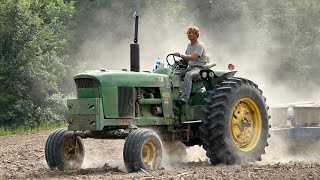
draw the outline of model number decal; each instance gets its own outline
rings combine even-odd
[[[170,94],[169,92],[163,92],[162,95],[164,105],[165,104],[169,104]]]
[[[164,80],[164,78],[162,77],[157,77],[157,81],[159,82],[163,82]]]

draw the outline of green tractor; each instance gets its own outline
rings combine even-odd
[[[233,164],[261,160],[261,155],[265,153],[265,148],[268,144],[266,140],[269,136],[268,109],[265,98],[256,84],[247,79],[234,77],[236,71],[230,70],[217,70],[213,68],[214,63],[208,63],[200,72],[200,78],[193,81],[191,96],[187,103],[179,103],[183,78],[180,73],[185,67],[184,63],[174,58],[173,53],[167,56],[168,67],[159,68],[151,72],[140,72],[139,61],[139,45],[137,40],[138,16],[135,15],[135,34],[134,43],[130,45],[130,51],[131,71],[97,70],[84,72],[74,76],[77,93],[77,99],[70,99],[66,101],[68,110],[67,117],[68,129],[57,129],[49,135],[45,147],[45,156],[48,166],[52,169],[66,170],[80,168],[84,160],[85,150],[82,138],[112,139],[125,139],[123,151],[124,164],[129,172],[158,169],[161,165],[163,151],[167,148],[178,156],[186,156],[186,151],[182,147],[198,145],[203,147],[210,162],[214,165],[221,163],[226,164]],[[186,146],[181,146],[182,142]]]

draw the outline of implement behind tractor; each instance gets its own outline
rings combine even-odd
[[[279,138],[286,142],[288,150],[288,152],[296,154],[304,154],[307,150],[310,151],[317,152],[319,147],[315,144],[319,143],[320,131],[320,104],[316,104],[311,102],[295,102],[297,103],[285,104],[277,105],[272,107],[270,112],[272,117],[269,123],[273,126],[270,130],[271,135],[275,138]]]
[[[67,116],[68,130],[59,129],[51,133],[47,140],[45,150],[46,161],[51,169],[58,168],[59,170],[76,169],[81,167],[85,154],[82,138],[117,139],[125,139],[123,154],[124,162],[128,172],[138,171],[142,169],[147,170],[160,168],[161,164],[163,149],[168,149],[169,153],[181,156],[186,155],[185,146],[181,146],[181,142],[187,146],[200,145],[206,150],[206,154],[212,164],[230,164],[260,160],[267,144],[269,125],[268,107],[266,101],[257,85],[249,80],[242,78],[233,77],[236,71],[230,70],[217,70],[213,68],[214,63],[207,63],[200,72],[201,77],[193,81],[191,96],[187,103],[179,103],[183,81],[182,70],[187,67],[182,60],[176,60],[172,54],[167,55],[167,67],[159,68],[151,72],[140,72],[139,57],[139,46],[137,38],[138,31],[138,15],[135,14],[135,43],[130,45],[131,71],[123,71],[101,70],[87,71],[74,76],[75,83],[77,88],[77,98],[67,100],[68,111]]]

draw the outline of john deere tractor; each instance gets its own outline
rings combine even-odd
[[[167,67],[159,68],[151,72],[140,72],[138,33],[138,15],[135,15],[135,30],[134,43],[130,45],[130,51],[131,71],[99,70],[87,71],[74,76],[78,98],[66,100],[68,111],[66,117],[68,128],[56,130],[49,135],[45,147],[45,156],[48,166],[52,169],[56,168],[60,170],[77,169],[81,167],[85,154],[85,150],[82,138],[113,139],[125,139],[123,151],[124,164],[129,172],[157,169],[161,166],[162,156],[165,147],[171,147],[171,151],[180,157],[186,155],[185,151],[179,148],[181,144],[187,146],[201,145],[213,165],[221,163],[230,164],[261,160],[261,155],[265,153],[269,129],[268,118],[268,107],[264,96],[256,84],[247,79],[234,77],[235,70],[218,70],[214,68],[214,63],[207,63],[200,72],[200,77],[193,81],[190,99],[185,104],[179,101],[183,79],[181,72],[186,66],[184,62],[174,58],[173,53],[167,56]]]

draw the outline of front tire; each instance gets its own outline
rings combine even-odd
[[[204,99],[203,112],[204,116],[200,130],[201,139],[203,142],[203,148],[207,151],[206,155],[214,165],[219,163],[230,164],[241,163],[251,161],[261,160],[261,155],[265,153],[265,148],[268,144],[267,139],[269,136],[268,132],[269,128],[268,121],[269,117],[267,112],[268,106],[264,103],[266,101],[257,85],[247,79],[237,78],[230,78],[216,85],[214,89],[208,92],[208,97]]]
[[[56,135],[61,133],[60,132],[64,131],[64,129],[56,129],[54,132],[50,133],[50,134],[47,139],[45,146],[45,158],[48,166],[51,170],[55,169],[57,165],[55,156],[54,155],[53,142],[55,142],[58,136]]]
[[[142,170],[140,169],[148,170],[152,170],[157,169],[160,167],[162,159],[162,143],[159,137],[155,131],[148,129],[139,129],[129,134],[129,135],[126,139],[123,152],[124,162],[128,172],[134,172]]]
[[[80,137],[74,135],[73,131],[68,131],[64,129],[59,129],[50,134],[47,140],[45,148],[45,156],[47,163],[50,168],[50,169],[54,169],[56,167],[60,170],[79,169],[81,166],[83,162],[85,154],[84,146],[82,141]]]

